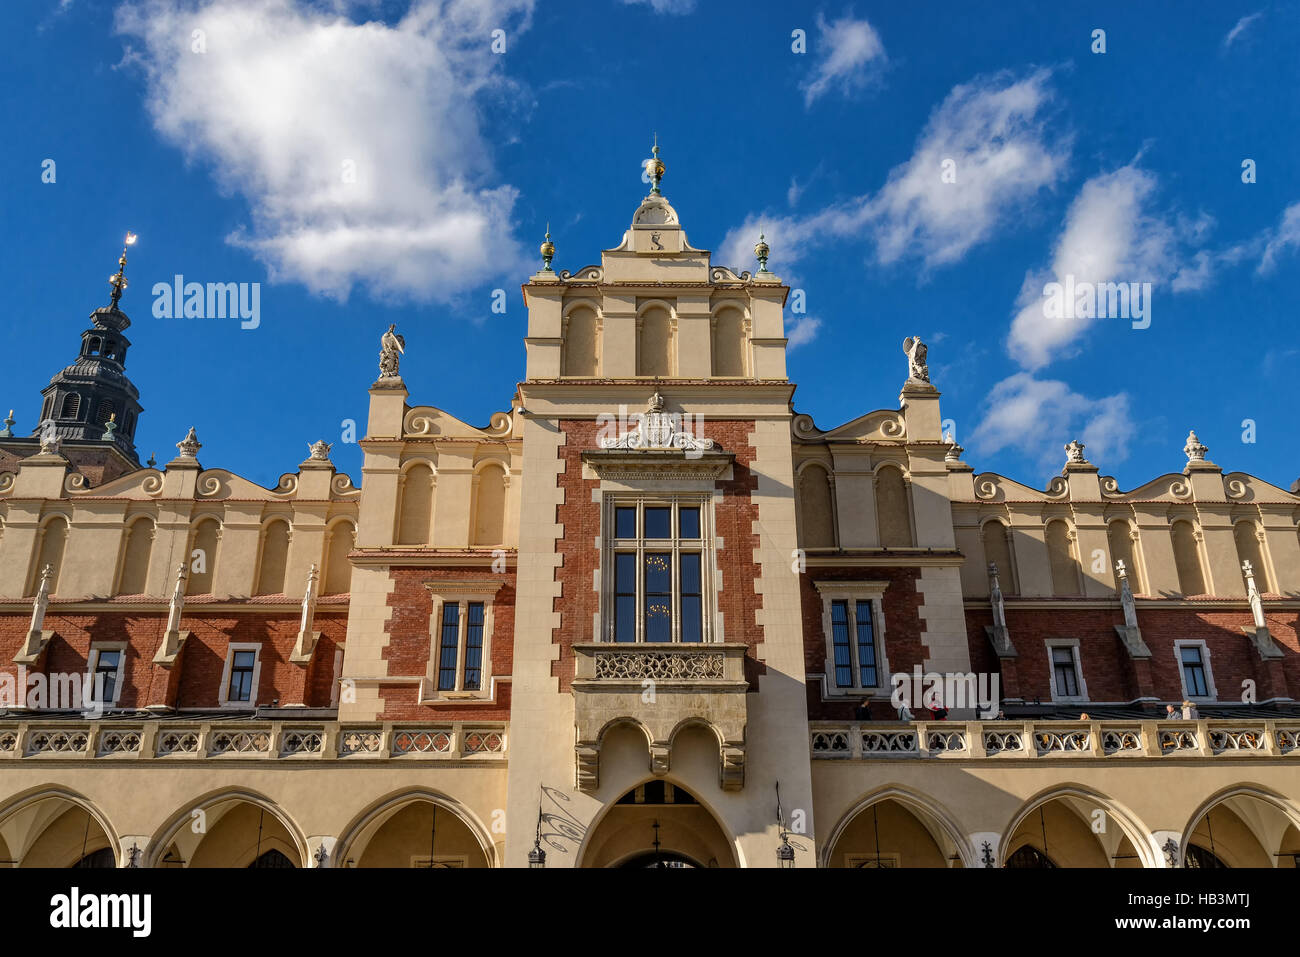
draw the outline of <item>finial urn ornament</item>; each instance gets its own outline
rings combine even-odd
[[[544,272],[552,272],[552,262],[555,251],[555,247],[550,236],[548,223],[545,235],[545,239],[540,247],[540,251],[544,264]]]

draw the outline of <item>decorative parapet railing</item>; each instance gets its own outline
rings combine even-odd
[[[1117,721],[871,722],[810,722],[810,750],[814,759],[879,760],[908,759],[1121,759],[1133,757],[1225,758],[1240,757],[1276,757],[1300,759],[1300,719],[1216,720],[1190,721]]]
[[[18,760],[195,760],[392,760],[498,761],[506,758],[508,732],[504,722],[452,722],[441,724],[386,722],[359,723],[272,721],[193,721],[165,720],[144,722],[101,720],[63,721],[0,721],[0,762]]]

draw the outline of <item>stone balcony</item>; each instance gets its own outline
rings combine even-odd
[[[589,792],[599,788],[599,759],[602,737],[610,727],[624,722],[638,727],[646,736],[649,747],[649,769],[658,776],[671,769],[673,740],[681,728],[692,725],[706,726],[719,740],[719,780],[724,790],[738,790],[743,786],[748,683],[743,675],[747,646],[742,643],[586,643],[574,645],[576,660],[573,687],[576,715],[576,787]]]
[[[443,724],[411,724],[396,722],[349,723],[276,720],[184,720],[168,719],[144,721],[110,718],[92,720],[42,719],[25,720],[0,720],[0,766],[13,761],[149,760],[162,762],[211,761],[286,761],[423,760],[471,763],[505,761],[508,735],[505,723],[479,722],[450,722]]]
[[[886,722],[810,722],[810,748],[813,759],[870,760],[982,759],[998,761],[1017,760],[1122,760],[1164,757],[1222,759],[1300,757],[1300,719],[1218,719],[1193,721],[1117,720],[1096,721]]]

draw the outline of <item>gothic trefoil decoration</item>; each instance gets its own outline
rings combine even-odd
[[[633,417],[638,420],[636,425],[617,438],[603,436],[599,441],[600,448],[610,449],[649,450],[680,450],[690,452],[700,452],[713,449],[714,443],[712,439],[698,437],[680,430],[681,418],[679,414],[664,413],[664,398],[656,391],[650,400],[645,413]]]

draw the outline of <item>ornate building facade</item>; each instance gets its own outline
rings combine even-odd
[[[733,272],[693,246],[659,187],[662,165],[620,243],[584,269],[555,272],[548,238],[543,268],[526,281],[525,379],[484,428],[411,399],[400,370],[423,361],[390,327],[371,394],[360,485],[335,470],[323,441],[271,490],[202,463],[193,429],[165,467],[139,466],[131,439],[141,406],[122,369],[129,321],[117,302],[94,313],[78,361],[50,384],[36,435],[0,434],[0,857],[11,866],[383,866],[1294,867],[1300,856],[1300,532],[1300,495],[1213,464],[1193,433],[1174,471],[1125,492],[1070,442],[1062,472],[1044,491],[971,466],[941,433],[940,399],[919,338],[907,338],[897,403],[826,430],[796,407],[786,365],[783,286],[759,241],[757,272]]]

